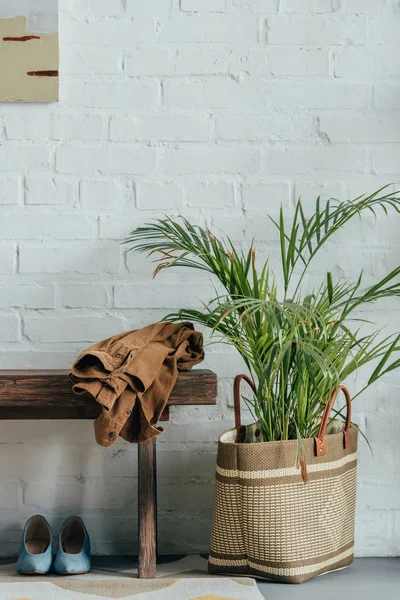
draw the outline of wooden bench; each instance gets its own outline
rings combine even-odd
[[[0,371],[0,419],[6,420],[79,419],[96,419],[101,411],[100,405],[92,399],[74,395],[68,377],[68,371],[60,370],[27,370],[25,371]],[[156,439],[138,445],[138,517],[139,535],[138,578],[154,578],[156,574],[156,521],[157,517],[156,496]],[[161,420],[167,421],[169,417],[169,406],[180,405],[215,405],[217,401],[217,375],[209,370],[196,369],[189,372],[182,372],[179,376]]]

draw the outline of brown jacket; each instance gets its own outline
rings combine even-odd
[[[120,435],[129,442],[138,442],[147,440],[163,432],[162,427],[155,427],[166,405],[177,378],[179,370],[185,371],[203,360],[204,356],[202,334],[195,331],[193,325],[187,322],[174,324],[159,322],[141,329],[122,333],[92,346],[80,354],[72,368],[71,377],[74,393],[92,396],[103,408],[102,413],[94,423],[96,441],[103,446],[111,446]]]

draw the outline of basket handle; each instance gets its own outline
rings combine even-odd
[[[235,425],[237,432],[236,443],[244,442],[245,428],[241,425],[240,390],[241,380],[244,379],[248,384],[251,388],[255,395],[256,393],[256,388],[254,383],[248,376],[244,374],[240,374],[235,377],[234,384],[234,403]]]
[[[350,438],[349,434],[351,423],[351,417],[352,407],[350,394],[347,388],[343,385],[334,390],[323,414],[318,435],[315,438],[315,448],[316,456],[322,456],[326,454],[326,442],[325,433],[329,420],[331,411],[335,402],[338,392],[342,391],[346,397],[347,409],[346,424],[343,432],[344,438],[344,447],[345,449],[349,448],[350,442]]]

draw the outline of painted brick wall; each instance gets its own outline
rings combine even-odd
[[[193,306],[212,295],[211,285],[194,273],[166,273],[153,283],[150,264],[144,258],[124,257],[117,243],[132,229],[159,214],[180,211],[194,219],[225,230],[237,241],[248,241],[256,234],[260,255],[276,261],[276,242],[264,213],[276,214],[281,201],[289,210],[300,193],[308,206],[319,193],[345,199],[399,180],[400,168],[400,3],[393,0],[111,0],[61,0],[61,103],[48,105],[0,105],[0,368],[68,368],[78,352],[94,340],[153,321],[183,304]],[[43,512],[57,529],[64,517],[79,511],[87,521],[97,553],[133,553],[137,537],[135,500],[137,487],[136,448],[121,442],[106,451],[95,445],[90,422],[2,423],[0,427],[0,555],[16,553],[21,526],[32,513]],[[221,381],[219,407],[172,409],[172,420],[159,444],[160,550],[167,553],[208,549],[217,435],[233,423],[230,395],[231,377],[243,368],[239,359],[223,347],[211,346],[206,365],[218,371]],[[361,445],[357,525],[357,550],[359,555],[392,555],[400,552],[400,406],[398,400],[399,375],[394,375],[358,401],[354,409],[373,446],[374,457]],[[362,267],[369,282],[399,263],[398,220],[380,217],[353,224],[311,269],[316,282],[330,266],[335,276],[356,277]],[[399,304],[393,303],[365,314],[394,329],[399,328]]]

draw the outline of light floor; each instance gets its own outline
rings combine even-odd
[[[316,578],[300,585],[279,584],[268,582],[259,582],[259,587],[265,599],[270,600],[400,600],[400,558],[359,558],[347,569]],[[132,559],[119,557],[94,557],[94,564],[111,570],[131,567]],[[164,561],[161,556],[160,562]]]
[[[347,569],[316,578],[300,585],[288,585],[265,582],[259,583],[259,587],[265,599],[272,600],[395,600],[400,600],[400,558],[359,558]]]
[[[265,599],[270,600],[400,600],[400,558],[359,558],[347,569],[319,577],[300,585],[279,584],[270,582],[258,582],[259,587]],[[134,557],[104,557],[93,557],[93,566],[105,571],[119,571],[134,568],[136,561]],[[160,563],[169,562],[172,556],[158,558]],[[15,562],[10,559],[0,559],[0,564]]]

